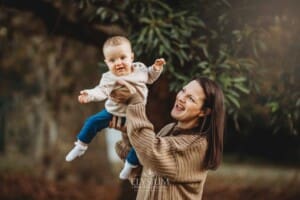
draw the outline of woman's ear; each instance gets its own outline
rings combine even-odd
[[[211,108],[202,108],[199,114],[199,118],[200,117],[206,116],[211,114]]]

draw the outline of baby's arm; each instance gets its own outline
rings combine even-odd
[[[87,89],[80,91],[80,93],[78,97],[78,101],[81,103],[87,103],[95,101],[102,101],[106,99],[107,99],[108,95],[109,86],[108,86],[109,81],[107,77],[103,76],[101,80],[100,81],[99,86],[98,84],[95,88],[89,89]]]
[[[80,93],[78,97],[79,104],[80,103],[89,103],[90,101],[88,94],[85,90],[81,90],[83,91],[80,91]]]
[[[160,59],[156,59],[154,63],[151,67],[148,68],[148,78],[147,83],[150,84],[151,84],[157,80],[163,70],[163,67],[166,63],[164,59],[165,58],[158,58]]]
[[[105,94],[104,89],[98,86],[94,87],[96,88],[91,89],[87,89],[80,91],[80,93],[78,97],[78,101],[81,103],[86,103],[98,101],[102,101],[106,99],[107,99],[107,95]]]
[[[154,69],[154,70],[159,71],[160,71],[164,68],[163,67],[166,63],[164,59],[165,58],[158,58],[160,59],[156,59],[153,65],[152,65]]]

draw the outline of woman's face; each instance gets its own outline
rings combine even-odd
[[[178,126],[181,128],[185,129],[192,128],[198,125],[198,121],[199,117],[204,116],[205,112],[201,109],[203,105],[205,99],[205,95],[203,89],[200,85],[196,80],[192,81],[182,88],[182,90],[178,92],[175,103],[171,112],[171,116],[178,121]]]

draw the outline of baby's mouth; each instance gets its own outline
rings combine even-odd
[[[120,67],[116,69],[118,72],[121,72],[125,70],[125,67]]]

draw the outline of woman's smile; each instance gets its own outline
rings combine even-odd
[[[175,103],[171,112],[171,116],[178,121],[178,124],[183,127],[190,128],[196,125],[197,125],[199,117],[201,116],[203,112],[202,113],[201,107],[202,107],[205,96],[203,89],[199,84],[198,82],[194,81],[193,81],[188,84],[180,91],[177,94]]]
[[[175,103],[175,107],[174,107],[177,112],[180,112],[185,110],[184,106],[177,103]]]

